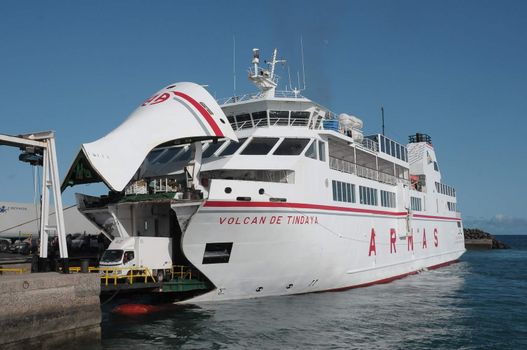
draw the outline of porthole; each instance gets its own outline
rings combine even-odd
[[[220,118],[220,120],[224,125],[225,123],[224,119]]]
[[[230,194],[232,191],[231,187],[226,187],[225,189],[225,193]]]
[[[262,188],[260,188],[258,192],[261,196],[262,195],[265,193],[265,190]]]

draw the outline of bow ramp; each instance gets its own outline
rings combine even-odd
[[[99,140],[89,143],[83,144],[62,185],[62,190],[69,186],[103,181],[111,189],[120,193],[130,181],[150,151],[156,147],[163,145],[190,143],[197,141],[224,138],[237,141],[235,134],[222,110],[215,100],[202,86],[188,82],[183,82],[170,85],[160,90],[142,104],[117,128]]]

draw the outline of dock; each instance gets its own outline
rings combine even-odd
[[[101,320],[100,298],[100,277],[94,274],[64,274],[53,272],[44,273],[29,273],[6,275],[0,277],[0,303],[2,310],[0,317],[0,348],[7,350],[12,349],[30,348],[34,349],[49,348],[66,343],[74,339],[89,339],[90,342],[99,340],[101,332],[100,324]]]

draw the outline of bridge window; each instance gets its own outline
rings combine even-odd
[[[289,111],[270,111],[269,114],[270,120],[270,124],[273,125],[288,125],[289,123]]]
[[[307,125],[310,116],[310,112],[306,112],[303,111],[299,112],[291,112],[290,124],[293,125]]]
[[[363,186],[359,186],[360,203],[362,204],[371,205],[377,205],[377,189],[367,187]]]
[[[248,114],[241,114],[236,116],[236,119],[238,128],[250,128],[254,125],[252,125],[251,118],[250,114],[246,113]]]
[[[325,147],[325,143],[321,141],[318,141],[319,151],[319,160],[325,162],[326,160]]]
[[[268,154],[270,150],[274,147],[278,140],[278,138],[253,138],[247,146],[242,150],[240,154],[245,155],[264,155]]]
[[[224,156],[228,156],[234,154],[247,139],[248,138],[242,138],[244,139],[239,139],[239,142],[230,141],[230,142],[227,146],[219,155]]]
[[[278,147],[273,154],[276,155],[300,155],[310,140],[306,138],[301,138],[297,139],[284,139]]]
[[[252,115],[253,122],[255,126],[260,126],[258,127],[266,126],[268,125],[267,112],[268,111],[261,111],[259,112],[253,112]]]
[[[313,140],[313,141],[308,148],[305,153],[305,156],[309,158],[316,159],[317,159],[316,152],[316,145],[317,141],[315,140]]]

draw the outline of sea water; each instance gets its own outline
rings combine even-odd
[[[438,270],[428,271],[386,284],[339,292],[331,292],[292,296],[262,298],[178,308],[141,317],[124,317],[107,312],[103,313],[101,344],[85,344],[76,348],[101,349],[371,349],[527,349],[527,236],[500,236],[499,238],[512,246],[511,250],[468,251],[458,263]]]

